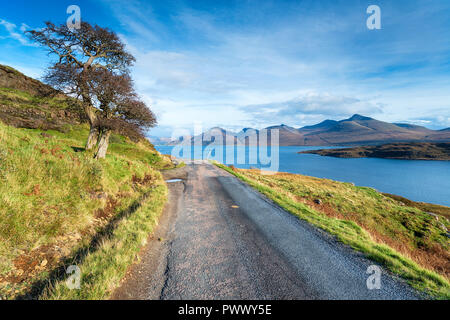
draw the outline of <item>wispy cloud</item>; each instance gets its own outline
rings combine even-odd
[[[425,126],[433,129],[437,129],[450,128],[450,113],[445,114],[447,115],[442,115],[434,117],[413,118],[403,122],[419,125]]]
[[[295,119],[299,116],[310,115],[317,115],[334,118],[344,117],[358,113],[368,115],[374,115],[382,113],[383,109],[383,105],[379,103],[374,103],[367,100],[362,100],[352,97],[338,96],[327,93],[308,92],[287,101],[278,102],[274,102],[266,104],[252,105],[242,107],[242,110],[253,115],[259,119],[264,119],[266,122],[271,121],[275,118],[284,120]],[[304,119],[302,116],[298,119]]]
[[[4,27],[8,33],[8,36],[2,38],[9,38],[14,39],[21,43],[22,45],[27,46],[36,46],[35,44],[30,42],[25,35],[25,31],[30,30],[29,26],[24,23],[23,22],[19,28],[18,26],[14,24],[3,19],[0,19],[0,25]]]

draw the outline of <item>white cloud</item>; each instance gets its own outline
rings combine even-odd
[[[450,114],[446,114],[448,115],[436,116],[438,117],[419,118],[411,119],[403,122],[424,126],[427,127],[434,129],[442,129],[449,128],[450,126]]]
[[[340,119],[357,113],[367,115],[379,115],[383,110],[384,105],[374,102],[369,99],[359,99],[354,97],[333,95],[329,93],[324,93],[311,91],[307,91],[299,94],[289,100],[279,101],[273,101],[269,103],[243,106],[241,110],[248,114],[260,124],[267,125],[274,124],[273,119],[277,119],[278,122],[293,126],[298,126],[310,124],[325,119],[323,118]]]
[[[8,37],[16,40],[20,42],[22,45],[27,46],[36,46],[36,44],[32,43],[30,43],[24,34],[25,31],[30,29],[29,28],[26,24],[22,23],[21,27],[19,28],[14,24],[7,21],[3,19],[0,19],[0,25],[2,25],[6,30],[9,34],[9,36]]]

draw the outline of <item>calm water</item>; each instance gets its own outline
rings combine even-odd
[[[323,147],[279,147],[279,171],[302,174],[322,178],[326,178],[346,182],[351,182],[359,186],[365,186],[374,188],[380,191],[400,195],[416,201],[421,201],[450,206],[450,161],[395,160],[371,158],[348,159],[327,157],[305,154],[297,154],[298,151],[317,149],[323,149]],[[245,148],[246,161],[243,165],[242,157],[238,162],[237,150],[234,158],[223,160],[227,164],[232,164],[239,168],[248,168],[253,167],[268,168],[268,166],[257,164],[249,164],[249,156],[251,152],[257,153],[255,146]],[[179,157],[201,159],[203,152],[199,151],[184,154],[180,153],[174,155]],[[223,158],[221,154],[203,150],[206,158],[219,160]],[[165,154],[171,154],[174,147],[162,146],[156,146],[157,150]],[[238,147],[242,153],[244,147]]]

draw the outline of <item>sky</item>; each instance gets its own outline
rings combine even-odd
[[[138,93],[157,116],[159,125],[150,131],[150,136],[178,136],[185,131],[192,131],[195,124],[205,129],[217,126],[237,131],[244,127],[263,128],[272,125],[284,124],[295,127],[315,124],[326,119],[340,120],[357,113],[384,121],[413,123],[436,129],[450,127],[450,0],[428,0],[364,1],[354,0],[330,1],[308,0],[303,1],[229,0],[156,0],[152,1],[122,0],[17,0],[0,2],[0,63],[11,66],[32,77],[40,78],[53,60],[44,50],[29,41],[22,31],[44,27],[44,20],[63,24],[69,16],[66,12],[68,5],[79,5],[83,20],[116,31],[137,60],[132,72]],[[369,5],[379,5],[381,12],[381,30],[368,30],[366,22],[370,15],[366,11]]]

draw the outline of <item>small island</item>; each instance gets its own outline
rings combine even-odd
[[[392,159],[415,160],[433,160],[450,161],[450,143],[391,143],[387,144],[374,146],[362,146],[349,148],[329,149],[311,150],[299,152],[297,153],[306,154],[317,154],[322,156],[326,156],[342,158],[379,158]]]

